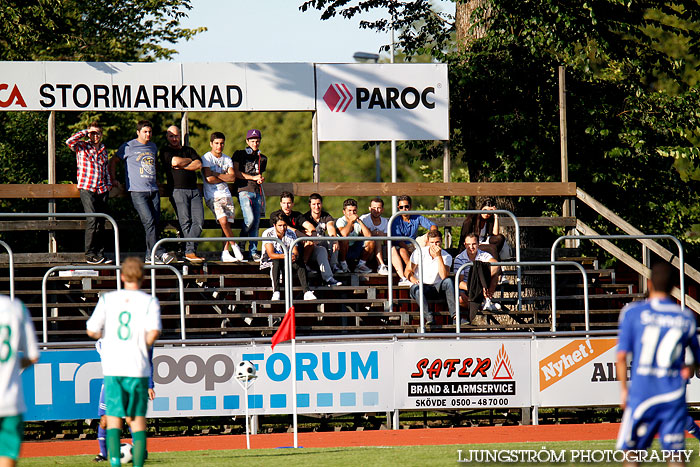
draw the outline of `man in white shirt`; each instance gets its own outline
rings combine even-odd
[[[139,258],[131,257],[126,259],[122,265],[121,276],[124,286],[123,290],[112,291],[102,295],[91,317],[87,322],[87,335],[95,339],[102,338],[102,348],[101,357],[104,380],[107,424],[107,448],[111,465],[120,465],[120,438],[123,418],[125,417],[131,429],[133,442],[133,464],[137,467],[143,466],[146,449],[146,413],[149,399],[148,386],[151,365],[148,352],[160,334],[161,326],[159,300],[139,290],[143,279],[143,263]]]
[[[12,300],[4,296],[0,296],[0,465],[14,466],[19,454],[24,428],[23,414],[26,410],[24,399],[21,376],[21,370],[37,362],[39,357],[35,330],[26,307],[18,299]]]
[[[415,301],[422,300],[426,325],[433,323],[433,316],[428,307],[428,299],[436,300],[441,299],[447,302],[449,312],[453,318],[456,314],[454,283],[449,275],[452,258],[450,254],[441,248],[442,236],[439,230],[430,230],[427,234],[427,245],[412,253],[409,264],[406,270],[406,279],[411,282],[410,295]],[[418,263],[422,259],[423,265],[423,276],[421,279]],[[419,282],[422,278],[423,284],[423,297],[419,297],[420,293]],[[420,254],[421,259],[417,259]]]
[[[456,279],[460,290],[459,306],[469,308],[469,319],[462,318],[463,325],[473,321],[483,300],[483,309],[487,311],[501,311],[501,305],[492,301],[494,293],[498,283],[500,268],[499,266],[491,266],[487,269],[484,269],[484,283],[487,286],[482,286],[474,290],[469,289],[469,283],[477,283],[477,278],[470,279],[470,272],[477,273],[479,272],[470,265],[465,268],[462,273],[460,278]],[[473,233],[466,234],[464,242],[465,250],[456,257],[454,263],[455,273],[464,264],[477,262],[484,263],[495,263],[498,261],[489,253],[480,249],[479,241],[477,235]]]
[[[235,182],[236,178],[232,159],[223,152],[225,144],[225,135],[220,132],[213,132],[210,137],[210,143],[211,151],[202,156],[203,187],[205,202],[215,216],[222,229],[224,237],[233,237],[233,232],[229,223],[233,223],[235,219],[235,208],[228,184]],[[222,262],[230,262],[245,261],[242,253],[236,242],[225,242],[221,257]],[[233,255],[228,250],[230,244]]]
[[[347,260],[358,259],[354,272],[366,274],[373,271],[366,265],[366,261],[371,257],[374,252],[374,247],[375,241],[355,240],[354,241],[340,242],[339,250],[340,268],[341,272],[350,272],[347,262]],[[357,214],[357,202],[353,199],[346,199],[343,204],[343,216],[336,220],[336,227],[340,235],[344,237],[355,237],[366,238],[372,236],[369,229],[359,218]]]
[[[366,225],[373,237],[382,236],[387,236],[388,219],[381,216],[384,209],[384,203],[381,197],[376,197],[370,201],[369,213],[360,216],[360,220]],[[387,266],[384,261],[384,255],[383,250],[386,250],[386,242],[375,241],[374,246],[375,256],[377,260],[378,267],[377,272],[382,275],[388,275],[389,271]]]

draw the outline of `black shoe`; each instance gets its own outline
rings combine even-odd
[[[103,263],[105,260],[105,258],[99,255],[91,254],[85,254],[85,259],[88,264],[92,264],[95,265]]]
[[[93,462],[104,462],[108,461],[108,459],[104,457],[100,454],[98,454],[93,460]]]

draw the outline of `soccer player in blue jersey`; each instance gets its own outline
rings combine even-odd
[[[657,263],[652,269],[648,300],[629,304],[621,310],[617,352],[617,374],[621,384],[621,405],[624,409],[616,447],[623,450],[646,450],[658,432],[662,449],[673,451],[683,450],[685,446],[685,431],[687,418],[686,397],[686,381],[681,372],[687,347],[696,363],[700,361],[700,349],[696,333],[696,324],[693,314],[687,309],[682,309],[669,295],[673,285],[673,271],[667,263]],[[632,356],[630,385],[627,380],[627,357]],[[683,462],[669,462],[669,465],[683,465]]]

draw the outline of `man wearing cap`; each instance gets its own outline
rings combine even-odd
[[[264,178],[263,174],[267,164],[267,157],[260,152],[261,132],[257,129],[247,130],[246,138],[247,148],[235,151],[232,158],[235,177],[235,183],[242,212],[244,225],[240,232],[241,237],[257,237],[260,218],[265,212],[265,197],[263,187]],[[249,258],[254,261],[260,261],[260,255],[257,251],[257,241],[249,241]]]

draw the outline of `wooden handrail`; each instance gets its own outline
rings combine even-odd
[[[568,197],[577,196],[576,183],[536,183],[524,182],[502,183],[428,183],[424,182],[388,183],[355,183],[349,182],[337,183],[333,182],[305,183],[268,183],[264,184],[266,196],[278,196],[284,191],[289,191],[298,196],[308,196],[315,192],[328,196],[358,197],[367,196],[396,196],[407,194],[414,196],[545,196]],[[49,199],[80,198],[76,184],[1,184],[0,189],[0,199]],[[165,195],[167,189],[166,185],[160,185],[161,195]],[[113,190],[110,197],[125,195]]]
[[[648,268],[608,240],[600,239],[592,239],[590,240],[620,260],[636,272],[644,277],[649,278],[651,274],[650,268]],[[578,219],[576,229],[584,235],[600,235],[599,233]],[[686,306],[700,315],[700,303],[692,297],[685,294]],[[680,300],[681,294],[680,288],[674,287],[671,294],[675,298]]]
[[[579,188],[577,188],[577,198],[590,207],[616,226],[625,232],[630,235],[644,235],[644,233],[623,219],[611,210]],[[680,262],[677,254],[671,252],[653,240],[647,239],[639,239],[641,243],[665,260],[669,262],[678,269],[680,268]],[[700,284],[700,271],[691,266],[686,261],[684,269],[685,274],[696,282]]]

